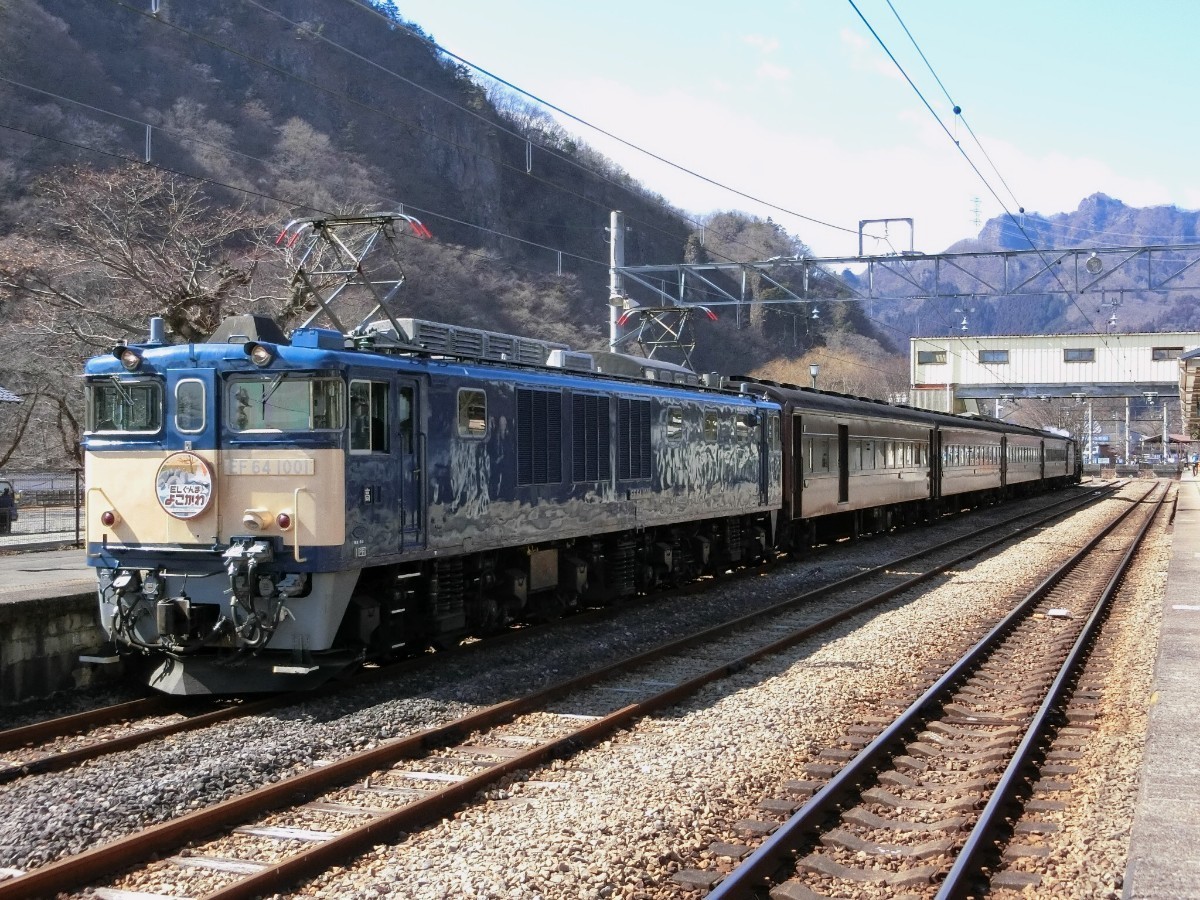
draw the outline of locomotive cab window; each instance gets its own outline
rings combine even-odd
[[[203,382],[195,379],[187,379],[177,382],[175,389],[175,408],[174,417],[176,429],[182,433],[197,433],[203,431],[205,427],[205,386]]]
[[[234,432],[261,431],[322,431],[341,430],[345,425],[344,400],[344,383],[339,379],[304,376],[286,372],[275,376],[240,377],[229,380],[226,390],[227,425]]]
[[[125,381],[114,378],[109,381],[96,381],[88,386],[87,420],[89,432],[116,432],[148,434],[158,432],[162,424],[162,389],[158,381]]]
[[[351,381],[350,386],[350,452],[365,452],[386,453],[389,449],[389,385],[381,382]]]
[[[480,438],[486,436],[487,426],[487,418],[486,397],[483,391],[472,389],[460,389],[458,393],[458,434],[463,437]]]

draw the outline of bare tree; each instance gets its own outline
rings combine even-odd
[[[200,184],[153,169],[130,167],[114,171],[74,170],[39,181],[29,222],[0,247],[0,303],[17,310],[18,319],[35,329],[55,334],[70,333],[86,346],[101,347],[143,332],[148,316],[161,315],[169,330],[185,341],[198,340],[209,334],[226,314],[246,308],[255,298],[254,280],[261,252],[250,237],[254,228],[265,223],[242,206],[221,205],[206,195]]]
[[[18,431],[8,430],[19,438],[4,452],[11,457],[23,438],[25,454],[77,463],[82,402],[77,376],[85,359],[122,341],[143,337],[150,316],[161,316],[176,340],[202,341],[225,316],[262,305],[266,314],[274,314],[287,288],[274,263],[259,267],[265,255],[265,220],[242,205],[231,205],[208,195],[200,184],[153,169],[136,166],[113,171],[74,169],[44,178],[35,185],[34,198],[20,208],[21,225],[0,240],[0,311],[7,326],[0,338],[0,376],[33,398]],[[275,287],[279,298],[260,294],[260,283]]]

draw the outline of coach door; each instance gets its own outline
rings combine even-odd
[[[849,426],[838,424],[838,431],[838,503],[849,503]]]
[[[790,496],[791,516],[794,520],[802,517],[802,494],[806,461],[803,454],[803,435],[802,418],[798,413],[791,416],[791,449]]]
[[[929,437],[930,457],[929,462],[930,490],[929,494],[932,500],[941,497],[942,471],[941,432],[937,428],[929,430]]]

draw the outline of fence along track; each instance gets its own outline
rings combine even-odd
[[[1003,815],[1027,780],[1041,741],[1052,725],[1120,578],[1169,491],[1156,485],[1047,579],[898,718],[862,750],[707,896],[713,900],[764,896],[769,884],[771,900],[812,900],[841,896],[893,895],[932,896],[935,883],[942,882],[937,898],[960,896],[994,848],[995,835],[1004,828]],[[1118,527],[1131,532],[1125,519],[1146,508],[1149,495],[1160,488],[1163,493],[1144,518],[1135,539],[1109,537]],[[1080,605],[1081,597],[1099,597],[1089,615],[1059,616],[1048,611]],[[1123,540],[1130,544],[1127,553],[1114,562]],[[1027,679],[1014,689],[1014,672]],[[700,873],[691,873],[691,884],[701,884]],[[1051,666],[1046,650],[1058,657]]]
[[[402,831],[411,831],[468,802],[482,788],[507,774],[579,750],[637,718],[674,703],[711,682],[741,670],[754,661],[784,649],[897,594],[967,558],[1014,537],[1019,532],[1012,531],[932,567],[921,576],[897,575],[886,570],[961,544],[962,538],[948,541],[815,590],[526,697],[490,707],[452,723],[400,739],[192,813],[0,883],[0,898],[37,895],[67,890],[220,829],[280,807],[307,804],[309,812],[356,815],[343,797],[313,800],[325,792],[343,791],[357,783],[378,788],[384,771],[402,761],[423,758],[431,747],[475,757],[466,764],[483,770],[472,778],[445,777],[445,772],[407,772],[408,805],[397,810],[361,808],[368,821],[360,827],[336,834],[324,830],[251,826],[242,828],[244,835],[272,828],[281,839],[304,841],[304,851],[273,867],[240,863],[240,879],[210,896],[226,898],[259,894],[345,858]],[[630,668],[657,661],[668,653],[689,652],[694,646],[729,636],[730,629],[777,617],[781,612],[871,578],[883,578],[889,585],[872,599],[856,602],[832,616],[718,666],[637,703],[620,707],[602,716],[585,716],[586,724],[564,733],[560,726],[554,736],[517,756],[507,744],[529,744],[526,735],[483,737],[462,745],[464,736],[503,725],[573,691],[591,687]],[[1105,494],[1097,492],[1054,506],[1065,507],[1026,524],[1030,531]],[[228,860],[192,857],[173,857],[181,865],[222,871]],[[975,541],[983,531],[1003,529],[1037,512],[1015,516],[969,536]],[[422,781],[448,785],[432,793],[412,794]],[[563,715],[544,710],[551,719],[563,720]],[[478,765],[492,756],[491,766]]]

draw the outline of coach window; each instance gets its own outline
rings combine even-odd
[[[389,448],[388,408],[389,387],[387,383],[364,381],[352,381],[350,385],[350,406],[351,410],[350,433],[350,451],[355,452],[368,452],[387,453]]]
[[[978,356],[978,360],[980,364],[1009,364],[1009,350],[980,350]]]
[[[1163,361],[1179,359],[1182,355],[1184,347],[1154,347],[1152,350],[1152,361]]]
[[[484,391],[471,389],[460,389],[458,393],[458,434],[463,437],[480,438],[485,436],[487,428],[487,411]]]
[[[917,362],[921,365],[938,365],[945,364],[947,360],[947,351],[942,350],[936,351],[918,351],[917,356]]]
[[[202,381],[194,379],[184,379],[177,383],[175,389],[175,428],[182,433],[195,433],[203,431],[205,426],[205,387]]]
[[[705,412],[703,419],[703,433],[705,440],[715,442],[718,438],[718,415],[714,412]]]
[[[875,447],[874,442],[870,440],[865,440],[862,445],[862,468],[865,470],[873,470],[875,467]]]
[[[1095,352],[1094,348],[1065,348],[1063,352],[1064,354],[1064,362],[1085,362],[1090,363],[1095,361]]]
[[[681,409],[677,408],[669,408],[667,415],[667,420],[666,435],[668,440],[673,441],[678,441],[682,439],[683,435],[683,414]]]

